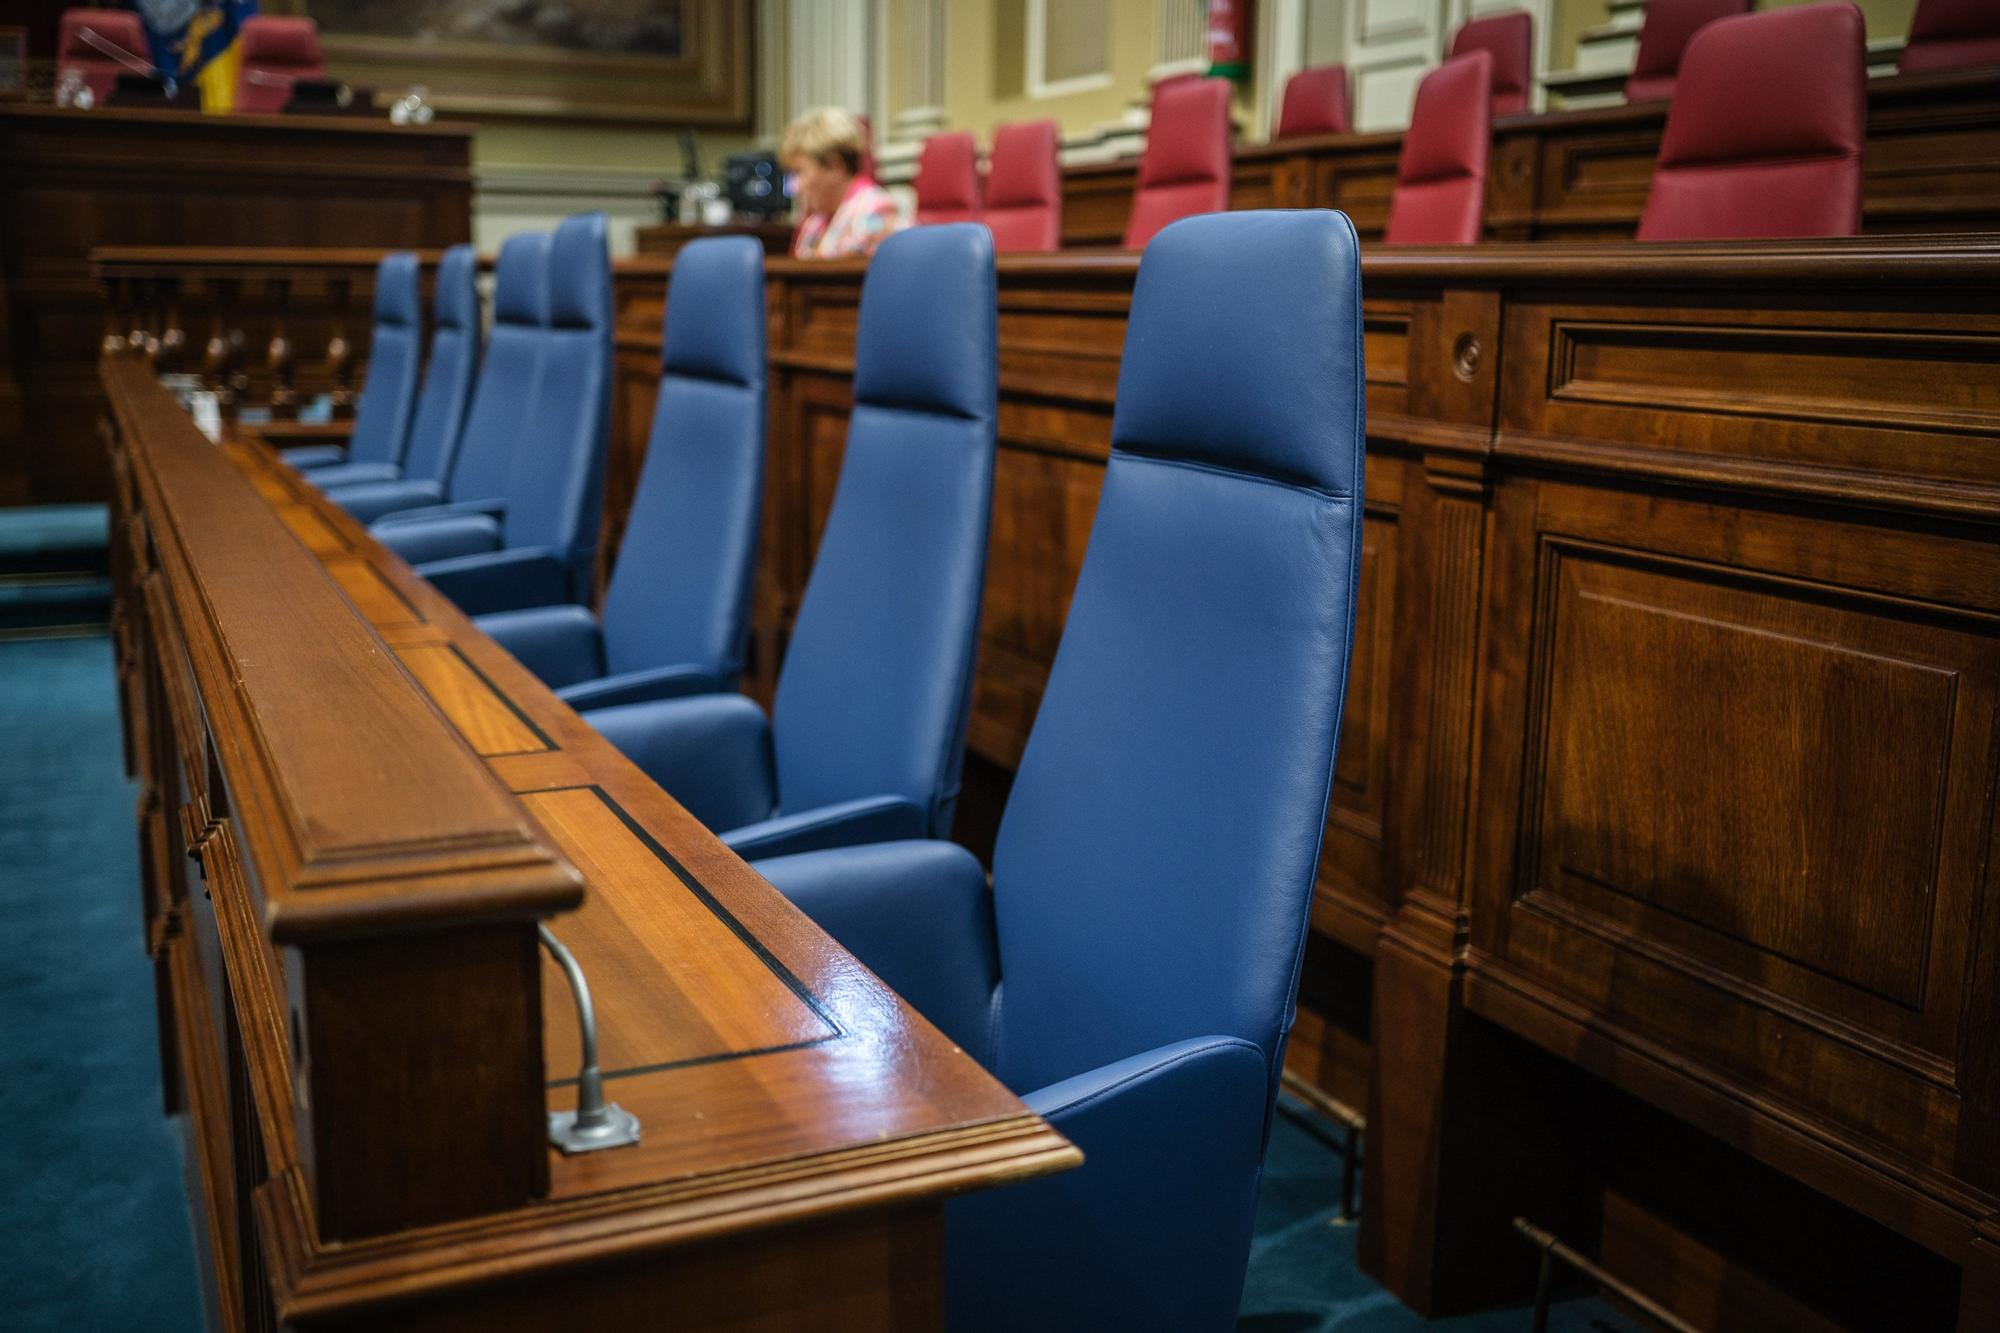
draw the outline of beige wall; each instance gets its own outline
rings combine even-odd
[[[1155,0],[1109,0],[1109,84],[1100,88],[1047,98],[1030,97],[1025,85],[1026,0],[948,0],[945,39],[944,107],[949,128],[972,131],[985,141],[997,125],[1013,121],[1054,118],[1065,137],[1080,136],[1119,118],[1148,92],[1147,76],[1155,62]],[[1247,112],[1256,89],[1254,81],[1238,90],[1239,117],[1248,128]]]
[[[1146,74],[1153,62],[1153,0],[1107,0],[1111,83],[1104,88],[1044,99],[1030,98],[1024,85],[1026,26],[1024,0],[949,0],[946,20],[944,102],[949,127],[972,131],[985,141],[999,123],[1053,117],[1065,135],[1079,134],[1119,117],[1145,87]]]
[[[1550,50],[1550,67],[1558,71],[1574,67],[1577,43],[1584,31],[1609,19],[1609,0],[1555,0],[1553,41]],[[1856,0],[1864,16],[1869,41],[1901,37],[1906,34],[1917,0]],[[1809,0],[1759,0],[1755,8],[1768,9],[1813,2]]]

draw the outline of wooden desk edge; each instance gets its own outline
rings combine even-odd
[[[258,1192],[256,1206],[282,1314],[289,1319],[342,1312],[612,1259],[653,1252],[836,1214],[938,1200],[951,1193],[1005,1184],[1074,1167],[1084,1160],[1079,1150],[982,1069],[982,1075],[1018,1112],[698,1174],[661,1178],[638,1185],[546,1198],[524,1209],[360,1242],[324,1245],[314,1234],[311,1202],[293,1171],[268,1182]],[[266,447],[245,440],[229,450],[239,467],[262,470],[338,532],[425,617],[452,637],[479,633],[471,621],[369,535],[366,527],[283,469]],[[562,705],[518,666],[523,685],[548,695],[536,705]]]

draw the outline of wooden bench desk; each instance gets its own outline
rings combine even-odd
[[[2000,67],[1884,77],[1870,81],[1864,172],[1864,231],[1872,233],[1990,230],[2000,226]],[[1665,102],[1505,116],[1495,121],[1485,231],[1491,241],[1628,239],[1633,236],[1645,201],[1666,120]],[[1233,159],[1231,208],[1330,207],[1348,211],[1364,239],[1380,238],[1402,149],[1400,131],[1308,137],[1238,146]],[[1136,180],[1137,160],[1070,166],[1063,171],[1063,247],[1114,246],[1121,241]]]
[[[170,1109],[185,1112],[211,1319],[219,1327],[495,1329],[556,1327],[934,1328],[941,1315],[943,1197],[1076,1164],[1079,1153],[812,924],[369,534],[248,438],[210,446],[137,355],[101,363],[113,414],[118,648],[131,758],[141,782],[148,940],[158,964]],[[543,1113],[572,1106],[579,1050],[574,1005],[559,972],[535,947],[541,920],[576,954],[594,991],[608,1095],[642,1120],[639,1145],[570,1157],[547,1145]]]

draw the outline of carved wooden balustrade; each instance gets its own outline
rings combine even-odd
[[[104,348],[142,351],[159,372],[198,375],[217,395],[227,420],[246,407],[267,411],[272,421],[294,420],[302,404],[327,394],[335,420],[350,418],[368,358],[375,270],[383,251],[358,250],[167,247],[105,247],[92,252],[92,266],[106,292]],[[423,307],[428,312],[439,251],[421,251]]]

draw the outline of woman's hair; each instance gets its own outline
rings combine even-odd
[[[788,166],[798,157],[810,157],[827,166],[837,157],[851,175],[859,175],[866,150],[865,133],[859,121],[851,113],[836,107],[821,107],[804,111],[789,124],[783,136],[779,155],[781,163]]]

